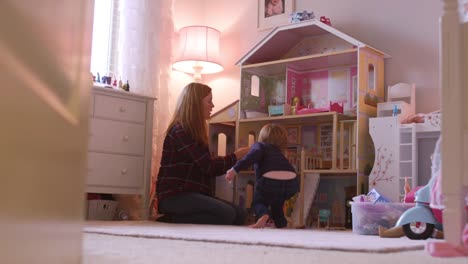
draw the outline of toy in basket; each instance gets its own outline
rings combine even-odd
[[[381,230],[393,227],[403,213],[415,205],[414,204],[406,203],[378,202],[377,203],[371,202],[350,202],[352,214],[352,232],[361,235],[379,235]]]

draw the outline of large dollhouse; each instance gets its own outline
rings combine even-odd
[[[296,168],[301,178],[301,189],[298,201],[300,216],[299,224],[303,225],[308,211],[313,201],[318,209],[329,209],[332,213],[332,224],[344,226],[346,200],[355,195],[366,191],[369,169],[374,161],[374,151],[372,141],[369,135],[369,118],[376,116],[378,103],[384,100],[384,59],[389,56],[316,19],[275,28],[239,60],[237,64],[241,67],[240,100],[222,112],[237,110],[236,119],[228,122],[214,119],[210,121],[210,134],[217,146],[216,136],[219,131],[234,138],[235,148],[249,145],[256,141],[260,128],[267,123],[280,123],[288,130],[289,144],[285,154]],[[232,200],[248,208],[248,204],[240,194],[244,191],[243,185],[253,178],[253,172],[247,171],[237,181],[232,189]],[[320,186],[308,186],[307,183],[318,185],[320,180]],[[351,189],[353,193],[345,193]],[[309,193],[316,192],[314,196]]]

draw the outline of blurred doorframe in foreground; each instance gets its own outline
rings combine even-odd
[[[89,95],[92,84],[89,70],[94,0],[1,0],[0,5],[0,126],[0,232],[2,236],[0,243],[0,263],[81,263],[82,247],[82,230],[84,206],[84,183],[88,130],[88,106]]]

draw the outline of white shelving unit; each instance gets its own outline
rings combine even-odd
[[[434,123],[428,122],[424,123],[400,124],[398,115],[389,117],[384,117],[370,118],[369,123],[369,131],[375,146],[375,159],[373,168],[369,177],[369,189],[375,188],[380,194],[394,202],[401,202],[404,198],[405,192],[404,190],[406,177],[411,188],[426,184],[423,179],[431,177],[428,175],[419,175],[427,172],[419,172],[421,160],[431,155],[427,153],[418,153],[421,151],[429,151],[432,153],[434,146],[424,147],[420,146],[420,141],[426,138],[431,139],[429,143],[434,144],[440,133],[440,123]],[[430,167],[430,160],[426,162]]]

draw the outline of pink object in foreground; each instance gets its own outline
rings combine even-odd
[[[462,239],[463,245],[457,246],[451,244],[447,242],[438,242],[432,241],[427,243],[425,247],[426,251],[428,251],[431,256],[438,257],[453,257],[468,256],[468,224],[466,224],[462,234]]]

